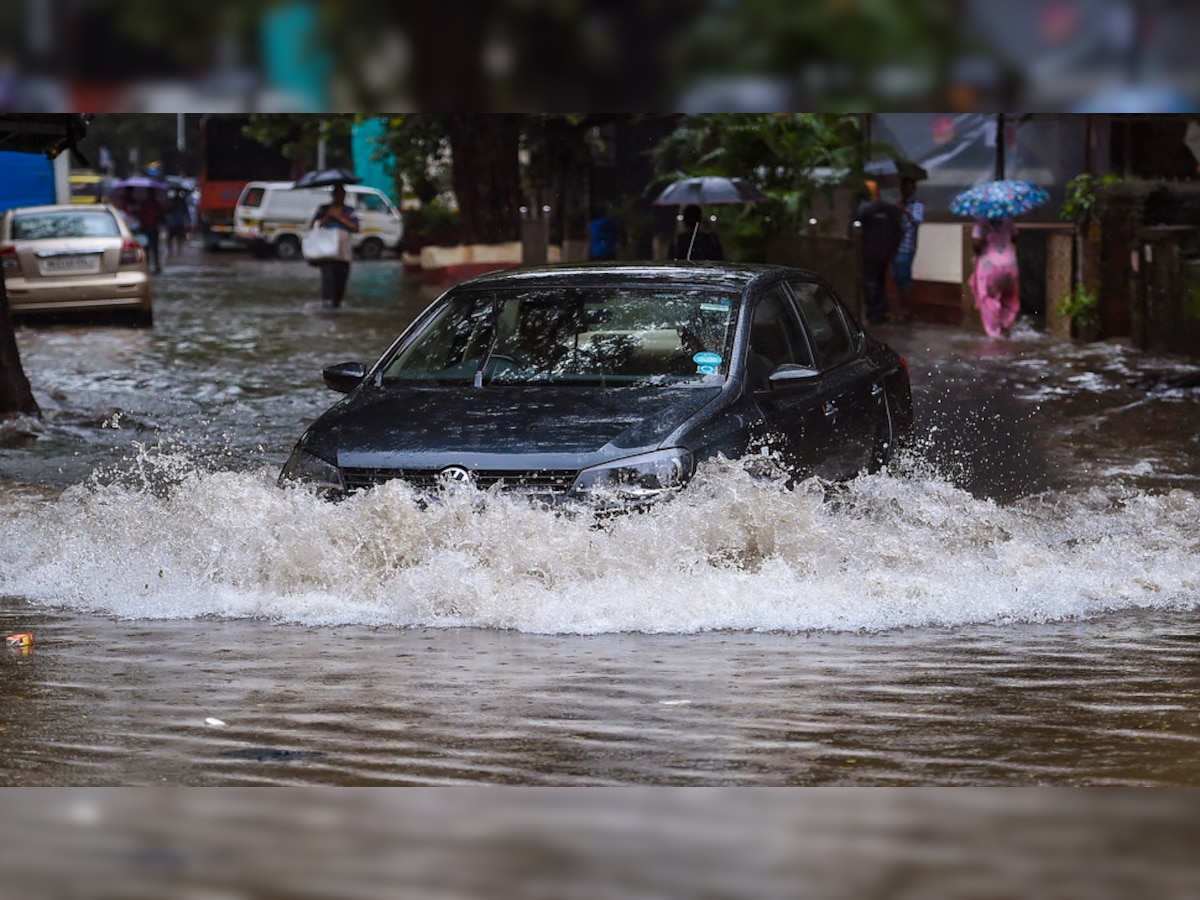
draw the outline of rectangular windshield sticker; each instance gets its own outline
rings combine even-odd
[[[701,303],[700,307],[702,311],[723,312],[728,312],[731,307],[730,301],[709,302]]]

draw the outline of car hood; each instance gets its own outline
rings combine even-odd
[[[596,388],[522,385],[457,388],[366,387],[326,413],[306,435],[305,445],[313,452],[344,465],[443,465],[447,459],[495,463],[506,457],[532,457],[541,465],[556,459],[586,464],[597,458],[611,457],[654,448],[675,429],[721,393],[721,387],[670,388],[655,386],[602,389]]]

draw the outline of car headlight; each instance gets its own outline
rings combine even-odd
[[[680,447],[615,460],[582,471],[574,483],[573,492],[599,498],[610,498],[628,502],[648,501],[681,487],[693,472],[693,458],[691,453]]]
[[[331,492],[344,493],[344,483],[339,469],[334,465],[304,449],[296,447],[281,471],[278,481],[281,486],[289,482],[314,486],[319,489]]]

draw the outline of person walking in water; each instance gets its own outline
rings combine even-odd
[[[146,236],[147,244],[146,250],[148,259],[155,273],[161,273],[160,244],[161,231],[164,219],[164,211],[154,189],[147,189],[138,206],[138,218],[140,222],[142,233]]]
[[[345,204],[346,193],[344,185],[336,184],[332,189],[330,202],[319,207],[313,216],[312,227],[341,229],[349,233],[357,233],[360,229],[360,223],[354,208]],[[347,251],[344,258],[322,260],[318,265],[321,275],[322,303],[325,308],[339,309],[343,299],[350,272],[349,242],[346,242]]]
[[[178,259],[182,254],[191,227],[190,214],[185,196],[182,190],[177,190],[170,193],[165,213],[165,219],[167,231],[167,258],[173,261]]]
[[[974,269],[969,281],[985,332],[991,337],[1007,337],[1020,312],[1019,271],[1015,247],[1016,227],[1012,217],[977,218],[972,231],[972,244],[975,254]]]
[[[897,205],[902,215],[903,234],[898,248],[892,260],[891,267],[892,278],[897,290],[897,308],[892,320],[901,323],[912,322],[913,264],[916,253],[919,227],[924,221],[924,204],[915,196],[916,180],[910,177],[903,177],[900,182],[901,199]]]
[[[869,180],[866,185],[870,198],[859,205],[855,214],[856,223],[861,229],[861,251],[863,280],[865,299],[865,310],[869,324],[881,324],[888,321],[887,287],[886,282],[888,269],[903,236],[903,221],[901,212],[896,205],[880,199],[877,184]]]

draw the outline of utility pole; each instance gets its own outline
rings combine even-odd
[[[1005,145],[1006,141],[1005,134],[1006,128],[1005,113],[997,113],[996,130],[996,146],[995,169],[994,176],[995,180],[1003,180],[1005,177],[1006,166],[1005,153]]]

